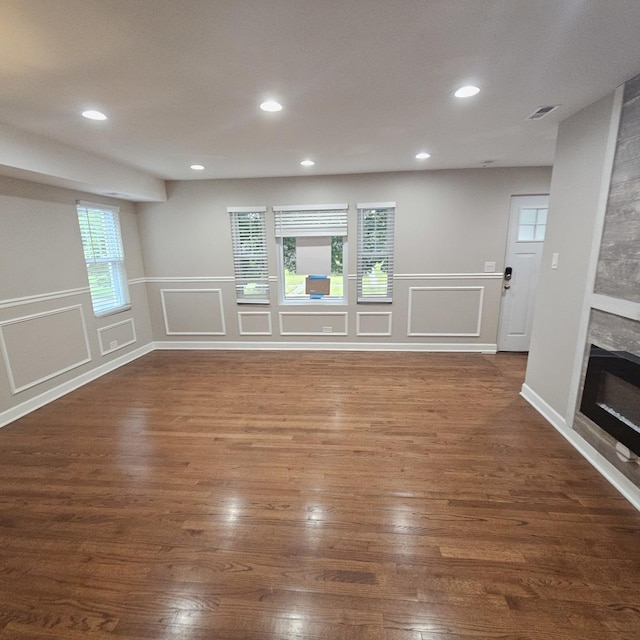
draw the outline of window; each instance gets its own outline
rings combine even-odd
[[[265,207],[234,207],[227,210],[230,214],[232,242],[236,288],[236,298],[238,303],[250,303],[269,304],[270,298],[266,237]]]
[[[99,317],[130,308],[129,297],[119,219],[119,208],[83,202],[77,202],[77,211],[94,314]]]
[[[281,298],[283,302],[327,301],[337,303],[344,303],[346,299],[344,266],[346,258],[347,214],[348,204],[336,205],[316,205],[278,206],[274,207],[275,221],[275,231],[280,253],[280,268]]]
[[[546,227],[548,208],[522,208],[520,212],[517,242],[542,242],[545,238]]]
[[[357,288],[358,302],[392,302],[394,250],[394,231],[395,203],[372,203],[368,204],[358,204],[358,244],[357,267]]]

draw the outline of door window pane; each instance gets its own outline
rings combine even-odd
[[[536,223],[537,209],[521,209],[520,214],[520,225],[530,225]]]
[[[524,208],[520,210],[518,233],[517,242],[540,242],[544,241],[546,232],[546,227],[548,208]]]
[[[522,225],[522,223],[519,227],[518,236],[518,241],[521,242],[530,241],[534,241],[535,233],[535,225]]]

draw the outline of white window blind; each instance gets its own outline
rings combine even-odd
[[[108,206],[78,201],[77,212],[94,314],[101,316],[129,308],[129,297],[119,219],[119,210]]]
[[[257,207],[251,208],[237,207],[228,209],[230,216],[237,303],[253,303],[268,304],[270,300],[266,236],[265,207]]]
[[[276,237],[331,236],[347,236],[347,220],[348,204],[335,204],[333,205],[318,205],[274,206],[275,226]]]
[[[358,216],[357,277],[357,290],[358,302],[392,302],[394,257],[394,231],[395,203],[370,203],[357,205]]]

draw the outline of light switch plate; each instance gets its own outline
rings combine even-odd
[[[554,269],[558,269],[559,255],[559,253],[553,253],[552,255],[552,259],[551,268]]]

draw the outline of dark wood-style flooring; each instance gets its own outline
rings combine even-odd
[[[487,639],[530,640],[637,640],[640,636],[640,515],[519,396],[526,360],[521,355],[289,352],[153,352],[0,430],[0,640],[455,640]]]

